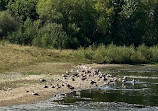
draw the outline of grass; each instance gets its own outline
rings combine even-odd
[[[142,45],[136,48],[133,46],[128,47],[126,46],[118,46],[111,44],[107,46],[101,45],[97,48],[89,47],[85,49],[81,48],[77,50],[63,49],[65,50],[49,49],[44,49],[36,47],[30,46],[22,46],[14,44],[10,44],[6,42],[1,42],[0,45],[0,72],[12,71],[21,70],[21,72],[23,72],[22,70],[26,70],[30,71],[31,70],[35,70],[28,73],[39,73],[37,74],[44,73],[49,73],[55,67],[54,64],[49,64],[52,63],[60,63],[61,66],[60,66],[63,71],[63,68],[67,66],[67,64],[62,66],[62,62],[63,63],[68,63],[72,65],[76,64],[91,63],[126,63],[130,64],[137,63],[158,63],[158,46],[148,47],[144,45]]]
[[[24,67],[38,63],[44,63],[48,62],[53,63],[60,62],[67,62],[75,64],[76,63],[86,63],[91,60],[89,60],[86,58],[85,58],[78,56],[73,55],[73,52],[75,51],[69,50],[58,50],[54,49],[54,50],[47,49],[43,49],[35,47],[27,46],[22,46],[14,44],[4,43],[0,43],[0,72],[11,71],[19,68]]]

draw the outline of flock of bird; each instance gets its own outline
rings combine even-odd
[[[57,79],[57,81],[60,81],[54,84],[46,85],[43,86],[43,88],[54,88],[59,89],[63,87],[67,87],[68,89],[73,90],[74,90],[76,87],[77,89],[76,84],[81,86],[85,84],[89,84],[89,86],[98,86],[99,82],[106,84],[106,85],[112,82],[118,81],[116,80],[118,79],[110,74],[104,73],[100,71],[100,70],[85,66],[80,66],[79,65],[78,70],[74,71],[76,70],[71,70],[70,72],[68,71],[64,72],[66,73],[62,75],[62,79]],[[40,78],[40,82],[42,83],[47,81],[46,80],[42,78]],[[40,95],[37,93],[33,92],[33,95]]]
[[[78,70],[74,71],[76,70],[67,71],[62,75],[62,79],[57,79],[57,82],[53,84],[48,85],[44,85],[43,88],[50,88],[57,89],[57,90],[63,87],[67,87],[68,89],[73,90],[77,88],[77,87],[75,86],[80,85],[80,87],[85,84],[90,84],[87,86],[94,86],[94,87],[98,86],[98,85],[99,82],[103,83],[100,85],[108,85],[110,83],[115,83],[117,80],[118,79],[110,74],[101,72],[100,70],[85,66],[80,66],[79,65]],[[124,84],[128,81],[126,76],[124,76],[122,80],[123,85]],[[46,80],[42,78],[40,78],[40,82],[42,83],[47,81]],[[39,95],[38,93],[34,92],[33,91],[33,95]],[[131,82],[135,83],[136,81],[134,78]],[[27,92],[29,92],[28,90]]]
[[[67,71],[62,75],[62,79],[57,79],[57,82],[53,84],[48,85],[44,85],[43,88],[50,88],[57,89],[57,90],[63,87],[67,87],[69,90],[73,90],[79,88],[75,86],[80,85],[80,88],[85,84],[90,84],[87,86],[94,86],[94,87],[98,86],[99,82],[103,83],[100,85],[108,85],[110,83],[115,83],[117,80],[118,79],[110,74],[101,72],[100,70],[85,66],[80,66],[79,65],[78,70],[74,71],[76,70]],[[126,76],[124,76],[122,80],[122,83],[125,84],[128,80]],[[42,78],[41,77],[39,81],[42,83],[45,82],[46,84],[46,80]],[[39,94],[37,92],[33,92],[32,94],[38,96]],[[135,83],[136,83],[136,79],[134,79],[130,82]],[[29,92],[28,90],[27,92]]]

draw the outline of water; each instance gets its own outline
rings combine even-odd
[[[117,76],[119,81],[115,83],[112,83],[109,85],[102,86],[95,89],[86,90],[70,93],[72,94],[59,95],[46,101],[36,102],[38,103],[30,104],[17,105],[6,107],[0,107],[0,110],[15,111],[44,111],[42,110],[49,111],[81,111],[133,111],[158,111],[158,67],[151,67],[137,66],[134,66],[130,67],[114,67],[104,68],[100,69],[100,70],[112,73],[112,74]],[[126,83],[122,84],[121,80],[124,76],[128,76],[128,80]],[[133,84],[132,79],[136,79],[137,81]]]

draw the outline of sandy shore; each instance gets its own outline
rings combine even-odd
[[[87,75],[93,75],[86,72],[82,71],[78,73],[84,73],[79,75],[85,76],[84,75],[89,76],[84,80],[82,80],[81,77],[73,77],[76,80],[72,80],[72,75],[70,73],[70,77],[67,77],[65,80],[65,77],[59,76],[57,80],[45,85],[43,83],[31,86],[16,88],[9,90],[9,89],[5,91],[4,90],[0,90],[0,106],[6,106],[18,104],[33,103],[37,101],[45,100],[58,94],[63,93],[69,93],[76,90],[83,90],[89,88],[93,88],[101,85],[106,84],[109,82],[110,78],[109,77],[106,81],[102,78],[99,78],[98,75],[96,75],[90,76]],[[91,82],[92,80],[98,82],[94,84],[91,84]],[[72,89],[67,86],[67,84],[71,85],[73,87]],[[52,86],[55,86],[55,88],[52,88]],[[61,86],[59,87],[57,89],[57,86]]]

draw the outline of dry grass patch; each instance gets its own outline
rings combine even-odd
[[[89,60],[81,56],[79,56],[74,53],[78,52],[75,50],[64,50],[48,49],[44,49],[31,46],[24,46],[13,44],[6,43],[4,44],[0,43],[0,72],[3,73],[1,72],[11,71],[18,68],[25,67],[30,65],[34,65],[35,63],[35,67],[36,67],[38,63],[43,63],[54,62],[52,63],[60,62],[64,63],[62,62],[76,63],[88,63],[89,61]],[[47,70],[49,70],[51,66],[51,68],[55,67],[55,66],[43,64],[37,66],[39,67],[39,68],[47,66],[49,68],[43,68]],[[43,73],[48,72],[52,72],[50,71],[46,71]]]
[[[26,75],[28,74],[29,75],[34,75],[47,74],[45,75],[49,74],[53,75],[60,74],[64,73],[66,70],[71,70],[69,69],[74,68],[74,65],[67,63],[36,63],[38,64],[30,65],[25,67],[19,68],[16,70],[15,71],[19,72]]]

